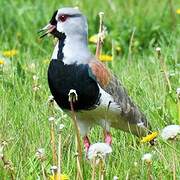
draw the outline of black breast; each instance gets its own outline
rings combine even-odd
[[[94,80],[90,77],[89,76],[89,66],[87,65],[79,65],[75,64],[69,65],[64,65],[64,63],[60,60],[52,60],[50,63],[48,71],[48,81],[51,92],[55,99],[55,100],[59,106],[63,109],[70,109],[70,107],[68,99],[68,94],[71,89],[77,90],[76,91],[78,96],[78,100],[74,105],[74,109],[77,110],[89,109],[94,107],[98,101],[99,99],[99,88],[95,80]]]

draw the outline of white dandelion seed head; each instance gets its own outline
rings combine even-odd
[[[161,134],[161,136],[164,140],[173,139],[179,134],[180,134],[180,125],[169,125],[167,126],[162,130],[160,136]]]
[[[58,167],[56,166],[51,166],[50,169],[50,170],[53,175],[56,171],[57,173]]]
[[[147,163],[151,163],[152,161],[152,154],[151,153],[147,153],[142,156],[142,161],[145,161]]]
[[[55,118],[51,116],[52,117],[50,117],[47,119],[51,122],[55,120]]]
[[[158,46],[156,49],[157,52],[160,52],[161,50],[160,46],[159,48]]]
[[[69,100],[70,102],[71,100],[74,101],[74,102],[78,100],[78,96],[76,90],[74,89],[70,89],[69,94],[68,92]]]
[[[94,143],[96,144],[92,144],[89,149],[88,154],[88,159],[91,160],[97,157],[98,154],[104,158],[109,154],[113,151],[112,150],[111,146],[105,143]]]

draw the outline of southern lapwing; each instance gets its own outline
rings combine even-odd
[[[55,11],[48,25],[47,25],[40,31],[47,31],[42,37],[50,33],[56,37],[58,41],[54,49],[48,71],[48,81],[51,92],[55,100],[60,107],[68,113],[70,110],[70,104],[68,100],[68,94],[71,89],[76,90],[78,97],[78,101],[73,105],[76,112],[78,126],[79,126],[86,152],[87,152],[90,146],[90,142],[88,136],[88,132],[93,125],[98,124],[104,129],[105,143],[111,145],[112,140],[110,132],[110,127],[116,128],[131,133],[140,137],[146,135],[149,131],[150,127],[145,116],[141,111],[138,106],[135,105],[118,79],[111,73],[109,69],[92,54],[88,48],[88,27],[86,17],[77,9],[68,7],[66,8],[62,8]]]

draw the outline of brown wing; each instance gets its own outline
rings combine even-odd
[[[147,121],[145,116],[141,111],[138,106],[135,105],[130,98],[127,93],[125,89],[120,82],[110,71],[103,63],[97,60],[92,60],[89,64],[90,67],[94,76],[95,76],[102,89],[104,89],[107,93],[111,95],[116,103],[120,106],[121,110],[121,116],[126,119],[127,119],[128,122],[134,124],[143,123],[147,128],[148,126]]]

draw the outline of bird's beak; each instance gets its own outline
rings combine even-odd
[[[48,24],[43,28],[38,31],[38,33],[42,33],[44,34],[39,37],[41,38],[45,37],[45,36],[53,31],[56,27],[56,26],[49,23],[50,24]]]

